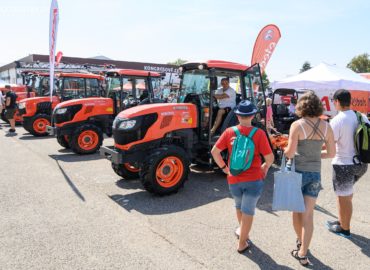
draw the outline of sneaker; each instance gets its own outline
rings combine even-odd
[[[9,129],[8,132],[11,133],[15,133],[17,131],[14,129]]]
[[[327,228],[329,226],[337,225],[340,225],[340,222],[337,220],[333,221],[326,221]]]
[[[338,235],[346,238],[350,238],[351,237],[350,230],[344,230],[340,225],[336,224],[332,225],[327,225],[327,227],[329,231],[334,233]]]

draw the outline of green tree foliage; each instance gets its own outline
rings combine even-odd
[[[310,63],[307,61],[306,60],[303,64],[301,70],[300,68],[300,73],[304,72],[312,68]]]
[[[262,80],[264,88],[266,89],[270,87],[270,82],[268,78],[268,76],[264,71],[262,75]]]
[[[365,73],[370,72],[370,58],[369,54],[365,53],[354,57],[347,65],[347,67],[354,71],[358,73]]]
[[[172,62],[169,62],[166,64],[179,66],[181,65],[187,62],[188,61],[180,58],[178,58],[178,59]]]

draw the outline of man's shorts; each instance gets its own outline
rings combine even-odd
[[[258,200],[261,196],[264,184],[263,180],[256,180],[258,181],[246,182],[242,182],[234,184],[229,184],[229,188],[232,196],[233,196],[235,203],[235,207],[245,214],[252,216],[255,214],[255,210]]]
[[[5,113],[5,117],[9,120],[14,119],[14,117],[16,109],[6,109]]]
[[[317,198],[319,193],[322,188],[321,183],[321,173],[317,172],[297,171],[299,170],[295,171],[302,174],[302,192],[303,196],[308,196],[313,198]]]
[[[356,182],[366,173],[368,166],[367,164],[344,165],[333,165],[333,184],[334,190],[337,196],[349,196],[353,194],[353,187]]]

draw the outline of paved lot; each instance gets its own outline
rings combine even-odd
[[[50,137],[36,138],[28,134],[21,128],[17,129],[17,136],[7,137],[4,127],[0,132],[0,217],[0,269],[300,269],[298,262],[291,257],[290,251],[294,246],[295,238],[291,224],[290,214],[285,212],[271,213],[272,189],[272,171],[266,181],[264,193],[259,203],[252,234],[253,247],[248,255],[239,255],[236,251],[236,239],[232,233],[237,225],[234,215],[233,203],[224,177],[216,173],[193,171],[183,190],[173,196],[159,197],[153,196],[144,191],[138,181],[123,181],[113,172],[108,161],[101,158],[97,155],[79,156],[60,148],[55,139]],[[323,190],[320,194],[315,213],[315,228],[310,257],[315,269],[370,269],[370,172],[356,185],[355,208],[352,227],[353,237],[348,240],[327,232],[323,222],[336,216],[335,200],[330,181],[331,173],[329,160],[323,163]],[[106,139],[105,144],[112,144],[112,139]]]

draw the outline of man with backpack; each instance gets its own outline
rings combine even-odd
[[[225,130],[216,143],[212,150],[212,156],[217,164],[227,176],[230,191],[235,201],[236,213],[240,228],[239,244],[237,250],[240,254],[244,252],[249,248],[249,235],[252,225],[256,205],[258,200],[261,195],[263,187],[263,180],[274,160],[274,157],[266,134],[263,130],[253,127],[251,122],[257,111],[256,105],[247,100],[240,102],[235,111],[240,124]],[[226,149],[228,150],[229,160],[227,164],[223,160],[221,152]],[[262,164],[261,154],[265,158]]]
[[[367,118],[359,113],[350,109],[351,99],[351,95],[349,91],[340,89],[334,93],[333,100],[336,109],[339,113],[331,120],[330,124],[333,130],[336,143],[336,155],[332,161],[333,171],[333,185],[337,198],[338,214],[339,220],[333,221],[327,221],[326,225],[328,230],[346,238],[350,237],[350,223],[353,210],[352,206],[353,190],[354,184],[366,173],[368,166],[361,157],[356,149],[356,144],[363,144],[360,140],[355,141],[355,135],[361,123],[366,126],[370,123]],[[365,131],[361,130],[360,133]]]

